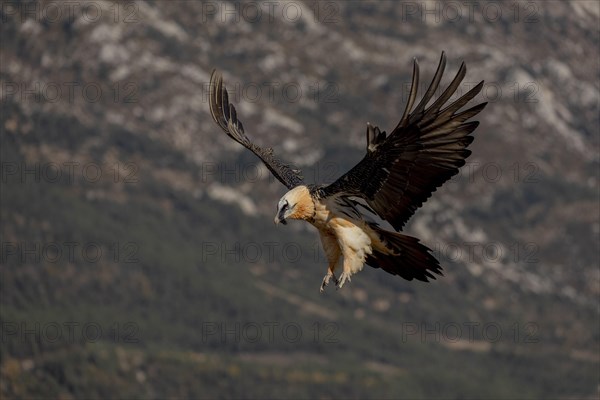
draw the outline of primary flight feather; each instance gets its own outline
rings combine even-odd
[[[478,121],[466,122],[486,107],[484,103],[459,111],[482,90],[483,81],[454,101],[447,104],[466,75],[466,66],[462,63],[456,76],[444,91],[429,105],[439,86],[446,64],[446,56],[442,53],[439,65],[430,85],[418,104],[413,108],[417,95],[419,80],[419,66],[415,59],[409,98],[400,121],[390,134],[367,123],[367,143],[365,156],[357,165],[330,185],[305,185],[300,171],[292,168],[275,157],[272,149],[259,147],[249,140],[233,106],[229,101],[221,74],[215,70],[212,74],[210,88],[210,111],[214,120],[228,136],[248,149],[261,159],[274,176],[290,190],[279,200],[275,223],[286,223],[287,219],[305,220],[317,228],[329,265],[321,286],[321,292],[332,279],[339,289],[366,264],[409,280],[415,279],[425,281],[441,273],[441,267],[429,249],[416,238],[383,229],[364,212],[373,213],[391,224],[396,231],[400,231],[406,222],[437,188],[457,173],[471,152],[467,148],[473,140],[471,134],[478,125]],[[338,279],[335,272],[342,258],[342,271]]]

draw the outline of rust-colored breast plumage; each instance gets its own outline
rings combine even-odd
[[[291,218],[296,219],[310,221],[313,217],[315,213],[315,205],[308,189],[306,186],[301,186],[293,189],[289,194],[289,201],[294,204],[294,212],[290,216]]]

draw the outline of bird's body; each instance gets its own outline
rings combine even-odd
[[[426,269],[437,273],[441,270],[436,260],[428,252],[427,248],[419,244],[418,239],[381,229],[377,223],[368,219],[358,210],[356,206],[342,197],[321,197],[321,187],[300,185],[292,189],[281,198],[279,210],[284,210],[282,214],[278,213],[275,218],[276,223],[283,222],[288,219],[303,220],[314,226],[318,231],[328,262],[328,270],[323,280],[322,291],[332,278],[340,289],[353,275],[362,270],[367,259],[371,266],[378,267],[382,263],[386,263],[381,267],[389,273],[402,275],[407,279],[417,278],[423,280],[434,277]],[[419,257],[413,260],[413,268],[398,269],[397,262],[401,256],[405,258],[409,257],[409,249]],[[338,281],[335,271],[342,259],[342,271]],[[415,269],[424,260],[430,263]],[[419,272],[414,276],[410,275],[411,270]],[[285,209],[291,210],[286,216]]]
[[[328,260],[328,272],[322,284],[322,290],[332,277],[340,288],[344,283],[352,275],[362,270],[366,257],[372,253],[372,246],[378,244],[375,233],[364,220],[344,214],[344,209],[332,198],[319,198],[316,191],[311,192],[307,186],[301,185],[288,192],[283,198],[291,204],[295,204],[294,211],[286,218],[303,220],[311,224],[318,230],[324,250]],[[343,271],[338,284],[335,272],[341,257],[343,257]],[[277,216],[275,222],[279,222]]]
[[[464,122],[484,109],[486,102],[461,112],[457,112],[482,89],[483,81],[458,99],[442,108],[455,92],[467,72],[463,62],[457,75],[447,88],[432,104],[428,104],[439,85],[445,65],[444,53],[431,84],[419,104],[413,108],[417,92],[419,70],[415,60],[411,90],[406,108],[401,120],[389,135],[368,124],[366,156],[355,167],[330,185],[306,185],[298,171],[274,158],[272,149],[264,149],[253,144],[246,136],[233,106],[228,101],[228,96],[219,74],[214,71],[211,80],[211,113],[216,123],[232,138],[255,153],[275,176],[290,189],[279,201],[274,223],[285,223],[289,219],[303,220],[313,225],[318,231],[328,262],[328,269],[321,286],[321,291],[333,279],[337,287],[341,287],[366,264],[409,280],[415,279],[426,281],[430,278],[435,279],[433,273],[441,275],[441,267],[428,248],[413,237],[382,229],[376,218],[389,222],[396,231],[400,230],[416,209],[422,205],[435,190],[456,173],[470,153],[466,148],[473,140],[471,134],[477,126],[478,122]],[[341,259],[342,269],[338,279],[335,274]]]

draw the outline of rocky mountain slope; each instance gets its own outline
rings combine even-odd
[[[598,208],[599,162],[599,6],[594,2],[299,2],[92,2],[70,5],[53,2],[2,2],[1,76],[2,86],[2,256],[1,263],[2,337],[1,392],[6,396],[120,397],[241,397],[301,395],[308,397],[470,397],[533,398],[598,396],[598,322],[600,217]],[[413,57],[420,61],[423,91],[435,71],[441,51],[448,53],[447,84],[464,59],[468,70],[460,94],[485,79],[484,91],[473,102],[487,101],[467,165],[420,209],[405,230],[430,246],[444,264],[445,276],[432,283],[406,282],[366,267],[344,290],[317,293],[326,263],[313,229],[300,223],[276,228],[271,222],[277,200],[285,191],[253,157],[215,128],[208,111],[208,82],[212,68],[221,69],[249,136],[302,169],[308,182],[331,182],[362,158],[367,120],[389,131],[397,123],[408,95]],[[91,341],[88,325],[100,325],[102,334]]]

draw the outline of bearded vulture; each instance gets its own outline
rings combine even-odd
[[[210,111],[213,119],[227,135],[257,155],[274,176],[290,190],[279,201],[274,222],[285,224],[288,219],[303,220],[313,225],[318,231],[328,262],[328,269],[320,288],[322,292],[332,279],[339,289],[367,264],[408,280],[415,279],[428,282],[428,278],[435,279],[434,273],[442,276],[442,268],[429,249],[416,238],[384,229],[375,221],[372,214],[388,222],[396,231],[400,231],[411,216],[431,195],[434,191],[455,174],[471,153],[467,148],[474,138],[470,134],[478,127],[479,121],[465,122],[484,109],[486,102],[463,111],[459,110],[482,90],[483,81],[454,101],[447,104],[465,76],[466,68],[463,62],[451,83],[432,103],[428,104],[438,89],[446,64],[446,56],[442,53],[439,65],[431,83],[421,100],[414,108],[419,82],[419,65],[414,59],[411,89],[405,109],[399,122],[389,135],[368,123],[366,131],[366,153],[363,159],[344,175],[329,185],[305,184],[300,171],[292,168],[275,157],[272,148],[262,148],[251,142],[246,135],[233,105],[229,103],[228,96],[221,74],[214,69],[210,84]],[[339,280],[335,274],[339,259],[343,259]]]

